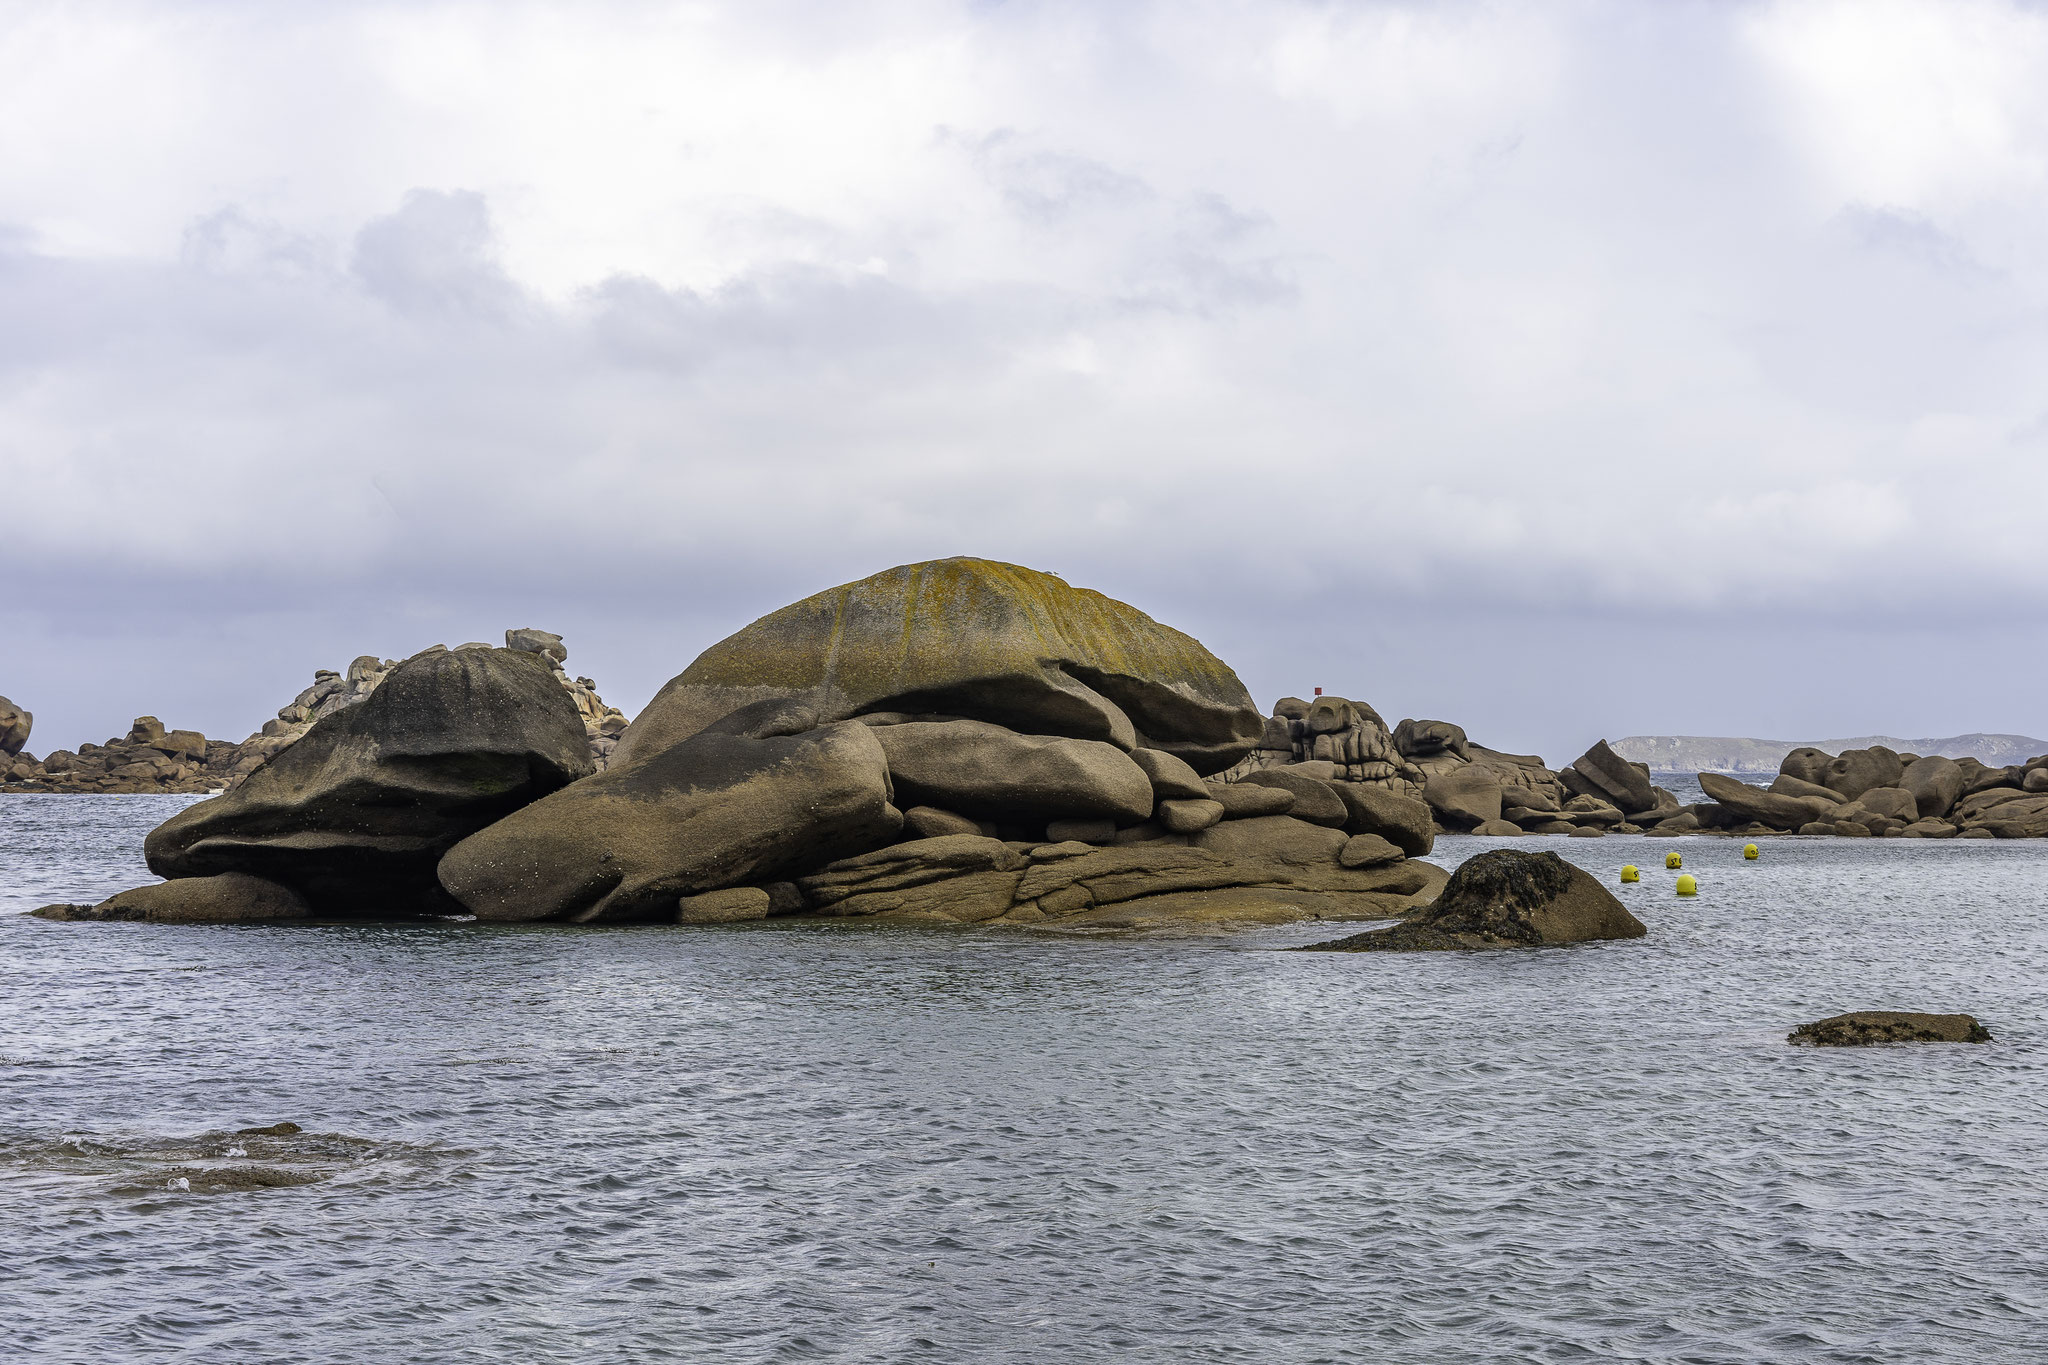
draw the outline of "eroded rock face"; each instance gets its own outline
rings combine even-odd
[[[458,843],[440,864],[440,878],[448,893],[483,921],[656,921],[674,918],[680,897],[742,885],[776,882],[887,842],[899,832],[904,818],[893,804],[885,755],[872,727],[843,722],[793,735],[749,736],[751,713],[635,763],[615,763],[606,771],[533,803]]]
[[[1117,825],[1137,825],[1152,813],[1155,802],[1153,782],[1127,752],[1104,742],[1024,734],[976,720],[871,727],[887,759],[889,772],[904,803],[932,806],[998,822],[1042,826],[1053,820],[1106,819]]]
[[[1126,750],[1144,746],[1169,752],[1203,773],[1219,771],[1241,758],[1261,736],[1262,719],[1237,676],[1197,641],[1120,602],[1022,567],[977,559],[952,559],[901,566],[784,607],[707,650],[661,692],[626,732],[616,759],[635,762],[676,744],[743,706],[769,699],[803,702],[823,724],[870,711],[944,714],[999,724],[1023,733],[1102,741]]]
[[[462,839],[591,771],[591,760],[576,710],[536,655],[484,648],[424,654],[397,667],[368,700],[332,714],[234,790],[184,810],[148,835],[144,852],[152,872],[176,880],[240,871],[288,886],[322,914],[388,915],[446,909],[433,871],[444,853]]]
[[[1840,806],[1835,800],[1814,796],[1799,796],[1773,793],[1720,774],[1708,772],[1698,775],[1702,791],[1741,820],[1758,822],[1778,830],[1794,830],[1825,817],[1835,819]]]
[[[0,755],[12,756],[22,752],[31,734],[33,718],[32,714],[4,697],[0,697]]]
[[[1525,853],[1518,850],[1494,850],[1470,858],[1454,872],[1435,903],[1391,930],[1371,931],[1311,948],[1322,951],[1400,951],[1524,947],[1643,937],[1647,929],[1592,877],[1552,853]]]
[[[1983,1043],[1993,1041],[1991,1033],[1970,1014],[1931,1014],[1890,1011],[1859,1011],[1800,1025],[1788,1035],[1788,1043],[1811,1046],[1860,1046],[1907,1042],[1942,1042]]]

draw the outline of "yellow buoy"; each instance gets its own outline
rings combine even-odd
[[[1755,843],[1746,844],[1743,850],[1743,855],[1746,860],[1757,860],[1760,856],[1760,850]]]
[[[1619,880],[1623,883],[1635,883],[1640,881],[1638,869],[1633,865],[1625,865],[1621,870]]]
[[[1676,894],[1682,897],[1689,897],[1697,894],[1697,881],[1691,874],[1684,874],[1676,879]]]
[[[1680,855],[1674,851],[1666,855],[1665,863],[1666,869],[1675,869],[1682,866],[1682,860]]]

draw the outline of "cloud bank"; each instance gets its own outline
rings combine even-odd
[[[1321,684],[1404,714],[1449,715],[1489,743],[1565,756],[1601,733],[2048,730],[2034,687],[2048,607],[2048,258],[2048,13],[2019,3],[1211,4],[1186,5],[10,5],[0,55],[0,689],[39,713],[36,748],[106,737],[144,708],[239,738],[321,666],[543,624],[630,710],[709,642],[792,597],[899,562],[961,552],[1016,559],[1125,598],[1205,638],[1265,697]]]

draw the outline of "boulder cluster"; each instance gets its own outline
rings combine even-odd
[[[72,751],[59,749],[39,760],[24,751],[31,717],[0,697],[0,785],[14,791],[112,794],[201,793],[232,789],[308,734],[317,722],[366,701],[400,663],[367,655],[356,658],[344,672],[317,670],[310,685],[241,743],[210,739],[197,731],[169,730],[153,716],[137,717],[127,735]],[[591,678],[571,678],[564,667],[568,653],[559,635],[529,628],[506,631],[507,648],[543,659],[579,715],[594,766],[601,770],[628,724],[624,715],[602,701]],[[438,644],[424,653],[489,650],[489,645],[471,642],[451,651]]]
[[[1793,750],[1782,762],[1780,774],[1766,789],[1708,772],[1698,779],[1712,806],[1692,808],[1707,827],[1757,833],[1788,832],[1863,837],[1951,838],[2027,838],[2048,836],[2048,755],[1993,769],[1974,760],[1898,753],[1880,745],[1831,756],[1813,747]]]
[[[337,693],[308,702],[304,731],[225,794],[189,807],[149,835],[144,853],[164,882],[92,907],[49,907],[50,918],[202,920],[457,913],[488,921],[712,923],[800,914],[941,923],[990,922],[1088,928],[1396,917],[1432,900],[1446,873],[1423,861],[1435,829],[1428,805],[1396,787],[1399,772],[1354,781],[1330,759],[1246,765],[1265,727],[1237,675],[1198,642],[1122,603],[1019,566],[963,558],[903,566],[787,606],[712,647],[665,687],[598,764],[585,712],[553,676],[561,658],[531,648],[434,650],[379,672],[365,695],[322,712]]]

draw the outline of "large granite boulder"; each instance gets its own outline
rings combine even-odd
[[[1424,786],[1423,797],[1429,807],[1450,827],[1470,830],[1482,824],[1500,821],[1502,809],[1502,786],[1496,773],[1490,767],[1467,763],[1430,776]]]
[[[1779,830],[1794,830],[1824,817],[1833,818],[1839,802],[1815,796],[1796,796],[1773,793],[1719,773],[1702,772],[1698,780],[1703,793],[1741,820],[1761,823]]]
[[[0,695],[0,754],[11,756],[22,752],[31,734],[33,717],[31,713]]]
[[[1448,752],[1460,758],[1470,758],[1468,737],[1462,728],[1447,721],[1403,719],[1392,732],[1392,740],[1398,752],[1405,758],[1423,758]]]
[[[1642,937],[1647,929],[1594,878],[1550,852],[1533,854],[1501,848],[1468,858],[1452,875],[1435,902],[1390,930],[1371,931],[1311,947],[1311,951],[1411,951],[1535,946]]]
[[[1812,785],[1822,785],[1829,766],[1833,761],[1833,756],[1811,746],[1792,749],[1781,762],[1780,774]]]
[[[680,898],[712,890],[786,880],[843,857],[865,853],[897,836],[903,817],[892,803],[888,764],[874,728],[850,721],[788,735],[751,736],[756,713],[783,705],[773,700],[725,719],[680,744],[573,784],[468,837],[441,860],[440,877],[449,894],[483,921],[655,921],[675,919]]]
[[[1866,749],[1848,749],[1829,762],[1819,782],[1849,800],[1854,800],[1872,788],[1897,786],[1903,777],[1904,765],[1896,752],[1883,746],[1873,746]]]
[[[424,654],[398,666],[363,703],[331,713],[232,792],[189,807],[148,835],[144,852],[151,871],[173,880],[240,871],[283,884],[324,914],[387,915],[449,909],[434,874],[444,852],[477,831],[591,771],[591,761],[577,712],[536,655],[482,648]]]
[[[901,803],[932,806],[1003,824],[1042,826],[1058,819],[1108,819],[1119,825],[1137,825],[1152,813],[1155,802],[1153,783],[1144,769],[1120,748],[1098,741],[1024,734],[973,719],[942,722],[914,722],[873,727]]]
[[[1931,1014],[1897,1011],[1857,1011],[1797,1026],[1786,1038],[1792,1044],[1810,1046],[1860,1046],[1904,1042],[1942,1042],[1983,1043],[1993,1041],[1991,1033],[1969,1014]]]
[[[1248,753],[1262,734],[1263,720],[1236,674],[1197,641],[1120,602],[1023,567],[963,557],[898,567],[783,608],[711,647],[663,689],[627,730],[613,759],[626,764],[669,748],[743,706],[766,699],[801,700],[824,723],[873,711],[961,716],[999,724],[1026,733],[1103,741],[1127,750],[1143,746],[1171,752],[1203,774],[1221,771]]]
[[[1558,776],[1564,785],[1576,794],[1604,799],[1628,815],[1650,811],[1658,806],[1658,792],[1651,782],[1645,765],[1631,763],[1615,753],[1604,739],[1597,742]]]
[[[1332,782],[1331,786],[1345,806],[1347,815],[1343,828],[1353,835],[1373,834],[1388,840],[1410,857],[1425,857],[1433,847],[1435,825],[1430,808],[1424,801],[1405,796],[1381,786],[1348,782]]]
[[[1935,818],[1945,815],[1961,797],[1965,783],[1965,770],[1955,761],[1946,757],[1929,755],[1917,759],[1907,766],[1899,785],[1914,796],[1918,817]]]

